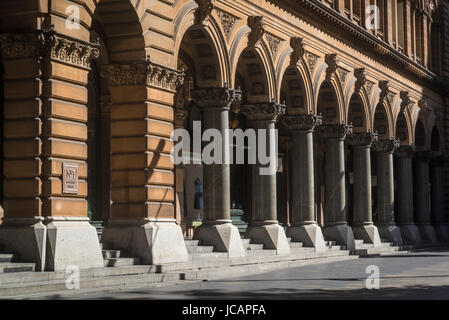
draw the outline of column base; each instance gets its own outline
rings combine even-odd
[[[59,217],[46,218],[47,236],[46,270],[53,271],[61,271],[65,270],[67,266],[71,265],[76,266],[81,269],[88,268],[97,268],[105,266],[96,230],[89,222],[89,218]]]
[[[364,241],[364,243],[373,244],[375,248],[381,246],[381,241],[380,236],[378,230],[376,226],[372,224],[367,224],[365,225],[354,225],[353,224],[352,229],[355,239]]]
[[[431,241],[431,243],[437,243],[438,241],[438,239],[435,230],[433,226],[429,224],[425,224],[427,225],[418,225],[418,229],[420,233],[421,239],[427,241]]]
[[[201,245],[208,245],[214,247],[214,251],[219,252],[227,252],[229,258],[237,257],[241,257],[245,256],[245,250],[243,246],[238,228],[231,223],[227,222],[222,224],[202,225],[195,229],[193,239],[195,240],[199,240]]]
[[[141,258],[143,264],[158,264],[182,262],[188,261],[188,254],[181,228],[172,219],[162,220],[140,219],[142,220],[111,220],[108,226],[105,227],[102,234],[102,241],[105,245],[115,249],[127,250],[133,256]]]
[[[401,234],[400,228],[397,225],[393,224],[386,224],[382,225],[377,225],[377,226],[381,240],[385,240],[384,241],[393,243],[393,245],[395,245],[399,246],[403,244],[403,240]]]
[[[350,226],[346,224],[337,224],[339,225],[325,226],[323,233],[325,241],[336,241],[338,245],[345,245],[347,250],[351,251],[355,250],[355,240],[353,232]]]
[[[449,243],[449,225],[434,225],[434,227],[438,240],[441,242]]]
[[[14,254],[15,259],[20,262],[28,262],[37,264],[36,265],[35,271],[44,271],[45,269],[46,252],[47,230],[46,226],[42,223],[43,218],[39,217],[34,218],[29,218],[25,219],[21,218],[3,218],[3,222],[0,226],[0,244],[3,248],[5,252]]]
[[[290,253],[290,247],[285,231],[283,227],[276,223],[277,224],[270,224],[258,226],[250,226],[246,232],[245,237],[251,239],[255,243],[263,244],[265,249],[275,250],[278,255],[282,254],[286,254]]]
[[[422,242],[421,236],[417,226],[413,224],[408,224],[404,225],[399,226],[403,240],[404,241],[409,242],[413,244],[418,244]]]
[[[287,236],[293,238],[291,239],[297,242],[302,242],[305,247],[314,247],[316,251],[324,251],[327,249],[321,228],[316,224],[309,224],[307,225],[297,226],[293,226],[287,229]]]

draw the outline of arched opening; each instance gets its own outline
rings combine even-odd
[[[418,119],[415,130],[415,146],[420,149],[425,147],[426,145],[426,135],[424,125],[421,119]]]
[[[323,119],[323,124],[339,124],[339,114],[338,101],[336,93],[331,83],[327,81],[324,81],[321,86],[319,90],[317,106],[317,113],[322,115]]]
[[[205,183],[203,175],[203,165],[193,159],[201,159],[201,154],[195,153],[194,146],[195,132],[204,130],[202,123],[202,113],[198,105],[192,100],[191,91],[195,89],[220,86],[221,80],[221,76],[217,51],[210,35],[204,27],[195,25],[189,28],[183,36],[179,49],[177,65],[177,70],[184,70],[185,78],[183,86],[178,90],[176,102],[174,108],[182,110],[186,113],[186,121],[179,123],[175,123],[175,126],[187,129],[191,137],[190,146],[190,163],[176,167],[175,181],[176,199],[177,206],[176,213],[177,220],[181,225],[184,235],[192,238],[195,228],[202,224],[204,217],[203,187]]]
[[[440,134],[438,129],[437,126],[434,126],[432,130],[431,139],[431,151],[434,152],[439,152],[440,150],[441,145],[440,138]]]

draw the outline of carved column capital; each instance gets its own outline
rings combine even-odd
[[[148,60],[141,63],[119,64],[115,64],[103,66],[100,75],[107,80],[109,86],[119,86],[142,85],[146,85],[174,92],[183,84],[184,78],[184,74],[183,72],[153,63]]]
[[[303,114],[299,115],[289,115],[282,117],[281,121],[284,126],[289,129],[293,131],[314,131],[315,127],[322,124],[322,116],[313,114]]]
[[[392,153],[396,150],[396,149],[400,147],[400,140],[398,139],[383,139],[381,140],[377,140],[377,141],[373,143],[373,149],[379,152]]]
[[[412,156],[414,152],[415,148],[415,146],[399,146],[395,151],[395,155],[399,157],[407,158]]]
[[[233,89],[226,87],[211,87],[207,88],[196,89],[191,91],[191,95],[193,100],[200,108],[207,109],[229,109],[232,103],[241,101],[241,91]]]
[[[324,140],[327,139],[337,139],[344,140],[347,135],[352,133],[352,129],[353,129],[352,125],[342,124],[326,124],[324,125],[318,126],[316,131],[318,135],[319,138]]]
[[[188,115],[188,110],[187,110],[183,108],[175,108],[174,111],[174,121],[173,121],[175,128],[183,128]]]
[[[194,14],[195,24],[204,24],[206,20],[206,19],[211,13],[214,8],[214,4],[215,0],[195,0],[195,1],[198,5],[198,7]]]
[[[355,133],[349,134],[346,140],[347,142],[353,146],[358,147],[371,147],[378,139],[378,134],[376,133],[368,132],[365,132],[361,133]]]
[[[263,35],[265,32],[265,24],[262,16],[249,16],[248,19],[248,25],[251,29],[251,31],[248,37],[248,46],[250,47],[254,47],[261,40]]]
[[[251,121],[272,121],[276,122],[280,116],[284,115],[286,111],[286,106],[283,104],[278,104],[273,101],[269,103],[246,104],[241,106],[241,112]]]

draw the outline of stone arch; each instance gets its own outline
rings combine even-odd
[[[346,115],[347,123],[351,123],[353,126],[353,130],[355,133],[360,132],[367,132],[371,130],[371,117],[369,108],[367,104],[366,97],[359,93],[354,93],[348,103]]]
[[[414,135],[415,146],[420,149],[426,149],[427,147],[427,141],[426,137],[427,137],[425,126],[422,118],[418,118],[418,119],[415,126]]]
[[[315,113],[323,115],[323,124],[338,124],[344,122],[344,112],[343,112],[341,96],[338,95],[338,90],[336,87],[335,81],[330,80],[324,80],[321,84],[317,93],[316,100],[316,107],[317,109]]]
[[[280,83],[279,101],[286,104],[288,114],[308,114],[312,109],[310,105],[310,87],[309,89],[306,83],[308,82],[304,80],[304,69],[300,66],[297,65],[295,66],[292,65],[284,70],[283,76]]]
[[[400,112],[397,116],[395,124],[395,135],[400,141],[401,145],[413,145],[414,142],[412,133],[410,120],[406,113],[404,112]]]
[[[231,72],[232,77],[230,82],[232,87],[238,87],[236,81],[239,77],[238,73],[242,71],[242,63],[246,65],[249,68],[257,64],[263,76],[258,79],[250,80],[251,83],[246,83],[247,88],[247,92],[243,92],[244,95],[253,96],[253,102],[265,102],[273,100],[276,96],[276,89],[275,70],[273,60],[269,50],[269,47],[263,37],[254,47],[248,47],[248,37],[251,31],[251,29],[247,26],[243,26],[236,34],[236,35],[232,41],[230,50]],[[263,85],[263,94],[262,91],[262,87]]]
[[[383,103],[379,102],[375,108],[372,117],[373,124],[372,125],[373,130],[379,134],[379,139],[390,139],[394,138],[393,130],[392,125],[392,120],[391,111],[388,107],[388,103],[384,102]]]
[[[174,46],[173,65],[180,69],[179,63],[180,59],[180,54],[182,54],[189,40],[193,40],[195,44],[195,50],[203,48],[209,57],[198,57],[202,59],[193,59],[192,64],[196,64],[195,69],[205,71],[209,70],[211,72],[215,69],[215,79],[210,75],[204,75],[206,79],[199,76],[198,83],[201,86],[222,86],[231,82],[230,78],[229,57],[225,37],[222,32],[220,24],[216,19],[216,16],[213,11],[208,18],[207,23],[201,24],[195,24],[195,20],[194,16],[197,6],[194,1],[185,3],[179,10],[174,20]],[[209,63],[207,67],[204,63],[204,58],[213,63]],[[198,56],[197,54],[190,56]]]

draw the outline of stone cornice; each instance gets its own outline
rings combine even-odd
[[[357,25],[343,16],[335,10],[327,6],[319,0],[282,0],[276,1],[278,6],[280,1],[289,8],[289,10],[298,14],[307,15],[313,14],[322,20],[328,25],[332,25],[335,31],[342,30],[353,37],[354,43],[362,43],[372,49],[384,59],[386,55],[391,62],[397,64],[402,69],[412,73],[420,79],[427,81],[437,81],[442,86],[440,79],[433,73],[424,67],[413,61],[405,55],[394,49],[387,43],[378,38],[360,26]],[[305,8],[308,13],[303,13]]]
[[[241,101],[241,91],[229,88],[230,87],[213,87],[196,89],[191,91],[191,95],[193,100],[200,108],[207,109],[229,109],[232,103],[237,103]]]
[[[89,69],[91,59],[99,57],[99,51],[96,44],[92,44],[57,33],[53,28],[47,30],[38,30],[32,33],[12,34],[4,34],[0,35],[0,43],[2,59],[14,59],[29,58],[48,59]]]
[[[183,84],[184,76],[183,72],[165,67],[151,62],[148,60],[142,63],[120,64],[105,65],[100,72],[101,76],[107,80],[109,86],[138,85],[146,85],[174,92]]]
[[[289,115],[282,117],[281,121],[284,126],[289,129],[293,131],[314,131],[315,127],[322,124],[322,116],[313,114],[303,114],[299,115]]]
[[[269,103],[246,104],[241,106],[241,111],[249,120],[254,121],[260,120],[277,121],[279,117],[285,114],[286,110],[286,106],[283,104],[278,104],[273,101]]]

